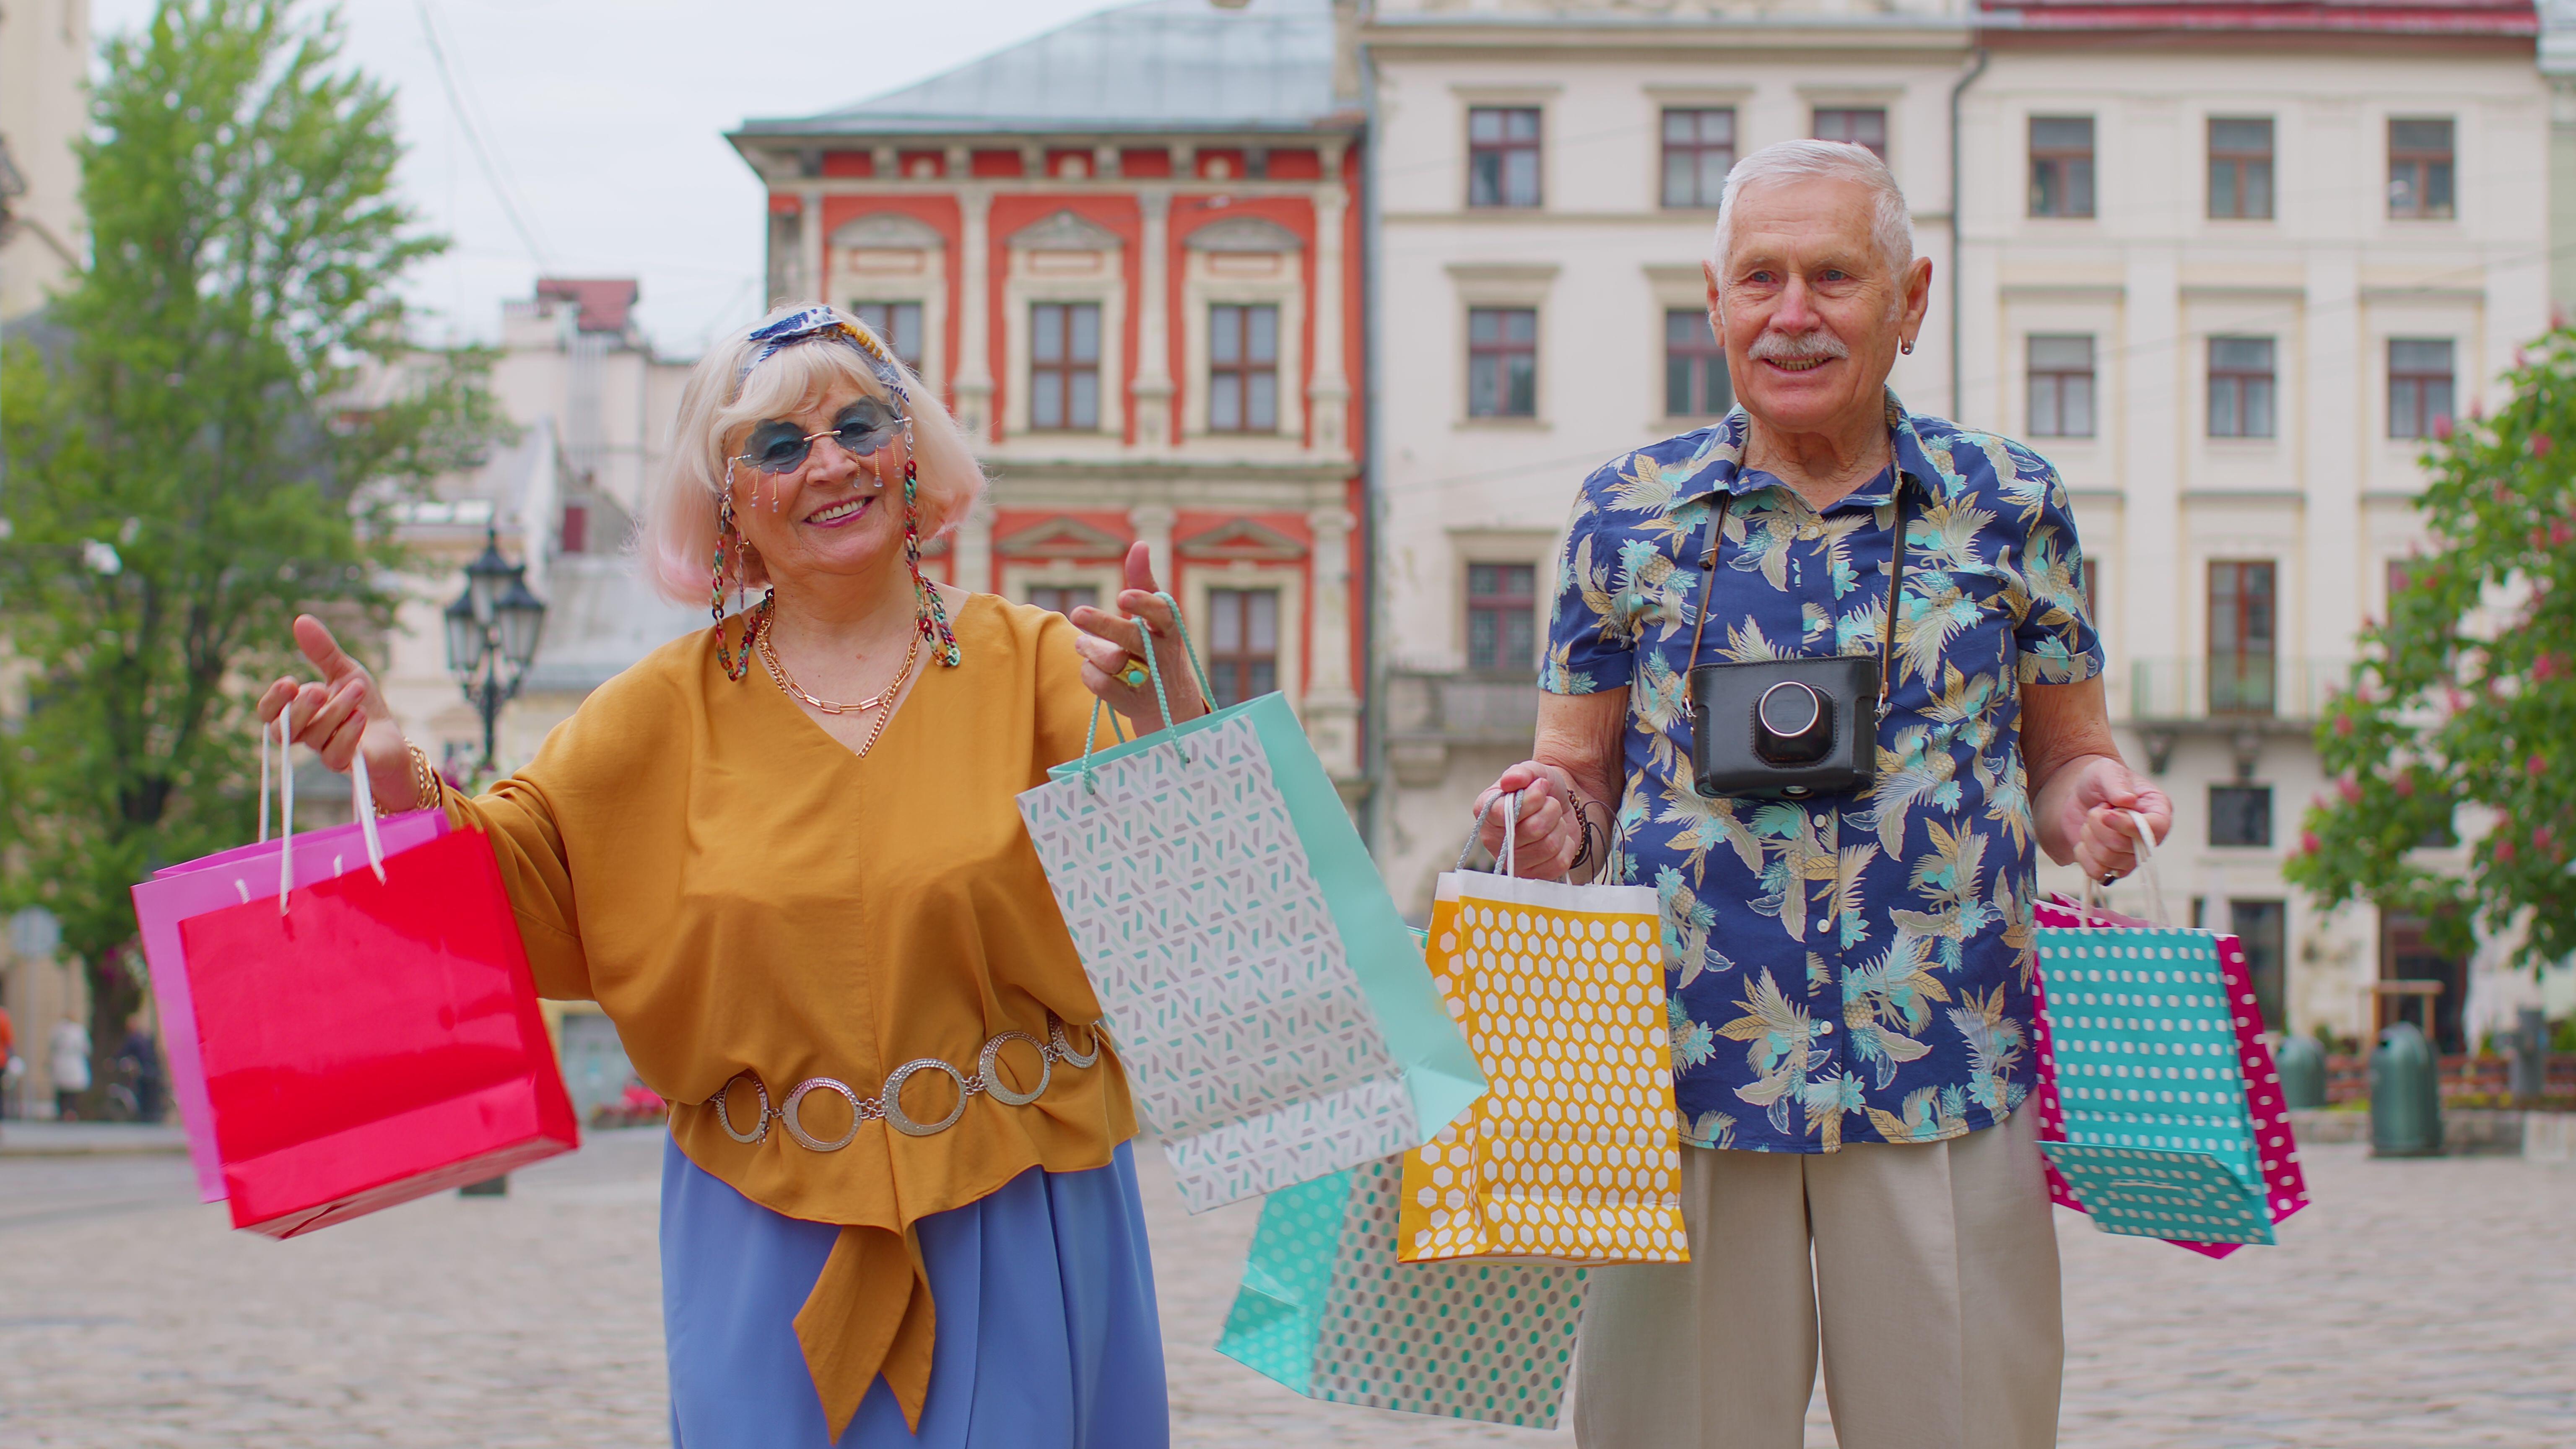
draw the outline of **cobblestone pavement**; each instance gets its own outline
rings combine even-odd
[[[518,1174],[506,1199],[435,1198],[282,1245],[227,1231],[221,1209],[191,1205],[183,1158],[0,1160],[0,1443],[18,1449],[88,1446],[494,1446],[648,1446],[665,1442],[655,1226],[658,1132],[600,1133],[582,1153]],[[2325,1146],[2307,1154],[2318,1205],[2286,1227],[2284,1246],[2213,1262],[2154,1243],[2106,1237],[2061,1212],[2071,1346],[2062,1441],[2071,1449],[2430,1449],[2461,1444],[2563,1449],[2576,1443],[2576,1169],[2500,1159],[2371,1162],[2355,1147]],[[1258,1210],[1250,1204],[1189,1219],[1148,1151],[1144,1154],[1172,1377],[1176,1443],[1195,1447],[1571,1445],[1571,1435],[1502,1430],[1305,1402],[1211,1352]],[[1820,1404],[1810,1425],[1809,1446],[1834,1444]]]

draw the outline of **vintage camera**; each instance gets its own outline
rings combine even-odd
[[[1866,791],[1874,785],[1879,721],[1887,706],[1896,616],[1906,561],[1906,509],[1900,480],[1884,624],[1876,657],[1840,656],[1699,664],[1700,646],[1713,597],[1713,581],[1731,495],[1722,496],[1708,526],[1688,682],[1692,708],[1694,789],[1704,797],[1763,797],[1800,799]]]
[[[1695,788],[1702,795],[1801,798],[1865,791],[1874,783],[1880,663],[1870,656],[1705,664],[1690,670]]]

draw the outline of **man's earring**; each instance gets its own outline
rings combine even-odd
[[[1911,340],[1906,340],[1901,343],[1901,352],[1906,355],[1912,355],[1916,344]]]

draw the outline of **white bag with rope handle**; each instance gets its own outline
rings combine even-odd
[[[1098,704],[1084,755],[1018,801],[1148,1130],[1160,1138],[1191,1212],[1329,1176],[1412,1149],[1465,1108],[1485,1085],[1336,790],[1282,694],[1274,693],[1174,726],[1153,650],[1143,654],[1166,724],[1160,732],[1097,751]]]

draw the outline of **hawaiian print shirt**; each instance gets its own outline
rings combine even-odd
[[[2020,684],[2081,682],[2101,672],[2103,655],[2082,601],[2081,555],[2065,489],[2052,466],[2022,445],[1907,411],[1889,394],[1895,460],[1910,491],[1908,549],[1893,649],[1891,710],[1879,726],[1876,783],[1868,793],[1801,801],[1701,797],[1694,791],[1687,675],[1706,527],[1720,492],[1732,493],[1702,648],[1705,662],[1878,652],[1885,616],[1896,501],[1887,473],[1819,514],[1772,475],[1740,467],[1745,414],[1622,456],[1589,477],[1574,508],[1540,685],[1560,695],[1628,689],[1620,878],[1657,888],[1665,936],[1676,1094],[1684,1140],[1703,1147],[1818,1153],[1855,1141],[1930,1143],[2001,1122],[2026,1096],[2031,1078],[2034,838],[2019,739]]]

